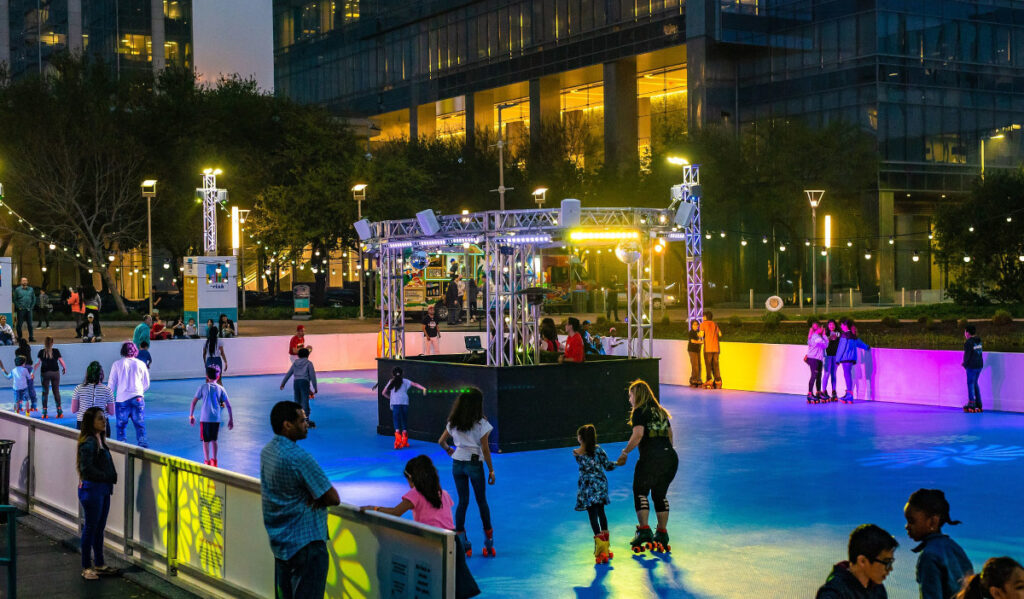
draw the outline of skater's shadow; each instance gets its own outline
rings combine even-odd
[[[605,599],[610,596],[609,590],[604,587],[604,580],[613,569],[612,565],[595,565],[595,577],[589,587],[574,587],[577,599]]]
[[[676,567],[670,554],[660,554],[656,556],[652,553],[651,556],[643,555],[634,555],[632,560],[646,570],[650,583],[650,587],[656,597],[679,599],[703,599],[702,596],[689,591],[684,587],[682,572]]]

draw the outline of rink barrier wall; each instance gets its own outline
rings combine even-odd
[[[854,393],[857,399],[949,407],[959,407],[966,403],[966,386],[961,351],[894,349],[860,351],[858,363],[854,369]],[[802,395],[806,394],[809,371],[803,360],[807,348],[802,345],[740,343],[722,342],[720,364],[725,387],[729,389]],[[315,348],[311,357],[318,371],[376,370],[377,333],[354,333],[343,334],[306,335],[307,343]],[[1024,353],[985,353],[985,366],[979,381],[985,409],[1024,412]],[[286,350],[291,336],[229,338],[222,340],[228,360],[227,376],[284,374],[291,364]],[[155,381],[203,377],[202,340],[168,340],[153,342],[150,350],[154,360],[150,374]],[[120,341],[93,344],[58,344],[68,366],[68,374],[62,377],[62,384],[72,385],[83,380],[85,369],[91,360],[99,360],[106,371],[119,356]],[[654,356],[660,358],[660,377],[663,384],[687,385],[690,371],[685,340],[654,339]],[[480,332],[443,332],[440,353],[451,354],[464,352],[464,336],[484,334]],[[415,331],[406,333],[406,347],[410,356],[421,352],[422,333]],[[13,347],[0,347],[0,358],[9,369],[13,364]],[[837,389],[841,393],[846,389],[840,368]],[[34,353],[41,346],[32,345]]]
[[[260,484],[257,479],[111,440],[109,446],[118,475],[107,523],[105,545],[126,560],[155,573],[181,587],[205,597],[256,598],[274,597],[274,560],[262,520]],[[326,597],[350,596],[353,590],[363,597],[384,598],[404,589],[408,596],[445,598],[454,596],[455,533],[384,514],[359,512],[358,507],[344,504],[328,509],[329,552],[330,560]],[[82,518],[77,492],[78,475],[76,469],[77,430],[4,411],[0,413],[0,438],[14,440],[11,458],[11,503],[78,535]]]

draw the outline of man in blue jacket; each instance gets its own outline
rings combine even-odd
[[[982,402],[980,394],[980,387],[978,382],[983,365],[982,340],[977,334],[975,325],[969,324],[965,328],[964,333],[965,339],[962,366],[966,371],[968,395],[968,404],[964,406],[964,412],[982,412]]]
[[[28,278],[22,277],[20,281],[20,286],[14,290],[13,299],[14,307],[17,314],[17,338],[22,339],[22,324],[27,323],[30,342],[35,342],[32,319],[36,303],[36,299],[35,290],[28,285]]]

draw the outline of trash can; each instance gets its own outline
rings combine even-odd
[[[12,440],[0,440],[0,505],[10,505],[10,465],[12,449],[15,442]],[[0,522],[6,522],[6,514],[0,514]]]
[[[588,294],[587,290],[573,290],[571,294],[571,304],[573,313],[579,315],[587,312]]]

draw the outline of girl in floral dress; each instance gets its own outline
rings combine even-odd
[[[607,519],[604,506],[609,503],[608,483],[605,471],[612,471],[616,465],[609,460],[603,449],[596,444],[596,429],[591,423],[580,427],[576,433],[581,446],[572,451],[579,466],[578,492],[575,511],[587,511],[594,534],[595,547],[594,554],[596,564],[606,563],[614,556],[609,548],[609,535]]]

